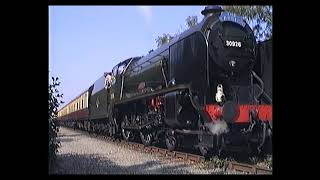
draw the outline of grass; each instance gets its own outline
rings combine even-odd
[[[250,157],[249,159],[251,163],[256,165],[258,166],[265,167],[271,169],[272,169],[272,155],[267,155],[266,157],[262,157],[264,158],[253,156],[255,157]]]
[[[202,166],[202,168],[206,169],[213,168],[226,169],[228,165],[228,161],[231,159],[225,158],[220,158],[217,156],[213,156],[213,157],[206,161],[201,164]]]

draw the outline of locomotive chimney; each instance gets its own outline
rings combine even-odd
[[[210,6],[206,6],[204,10],[201,11],[201,14],[204,15],[204,18],[210,16],[218,16],[216,17],[220,16],[221,12],[224,11],[222,7],[218,5],[212,5]]]

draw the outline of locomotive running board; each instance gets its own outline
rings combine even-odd
[[[129,129],[136,130],[140,130],[149,125],[153,125],[151,124],[155,123],[156,119],[155,121],[150,122],[143,125],[137,126],[126,126],[122,128],[125,129]]]
[[[205,132],[197,130],[189,130],[181,129],[183,130],[175,129],[174,131],[179,133],[186,134],[201,135],[213,135],[213,134],[209,132]]]
[[[163,94],[177,90],[189,89],[190,87],[190,85],[179,85],[172,87],[157,91],[152,92],[147,94],[145,94],[131,98],[130,98],[116,102],[113,104],[117,105],[132,101],[137,100],[148,97],[158,95]]]

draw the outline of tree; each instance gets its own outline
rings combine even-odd
[[[229,11],[235,14],[243,17],[249,24],[253,30],[257,40],[263,40],[268,39],[272,37],[272,6],[224,6],[224,10]]]
[[[49,171],[50,173],[53,169],[53,164],[55,163],[56,157],[56,153],[58,152],[58,148],[60,144],[60,143],[57,138],[57,134],[59,131],[57,121],[57,114],[58,110],[57,109],[60,104],[60,103],[64,103],[58,99],[62,98],[63,94],[59,94],[59,92],[57,88],[60,84],[60,82],[58,82],[58,77],[54,78],[53,76],[52,79],[52,84],[49,84],[48,90],[49,94],[49,101],[48,99],[49,107],[49,116],[48,120],[49,130],[49,135],[48,139],[49,145],[49,152],[48,156],[49,164]]]
[[[158,48],[165,44],[170,42],[172,39],[180,34],[180,32],[177,32],[177,33],[172,36],[173,35],[167,34],[163,34],[162,36],[158,36],[158,38],[156,40],[157,46]],[[198,24],[197,17],[198,16],[188,16],[188,18],[186,18],[186,25],[188,29]],[[185,30],[184,28],[183,30]]]
[[[186,20],[186,24],[188,28],[189,29],[194,26],[198,24],[197,17],[198,16],[188,16],[188,18]]]
[[[170,42],[171,38],[172,40],[173,38],[174,37],[169,34],[163,34],[163,35],[158,37],[156,40],[157,46],[158,48],[167,43]]]

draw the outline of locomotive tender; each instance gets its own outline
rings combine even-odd
[[[253,32],[247,23],[240,17],[224,11],[220,6],[208,6],[201,12],[205,17],[200,23],[179,35],[163,46],[143,57],[133,57],[125,60],[116,65],[108,75],[110,79],[106,80],[106,74],[100,78],[77,98],[62,108],[58,114],[60,122],[65,125],[111,136],[121,137],[129,141],[139,139],[146,145],[164,142],[169,150],[192,147],[198,148],[203,155],[208,156],[236,147],[248,147],[252,150],[262,151],[267,142],[271,142],[272,130],[272,101],[264,91],[264,81],[253,71],[256,59],[256,43]]]

